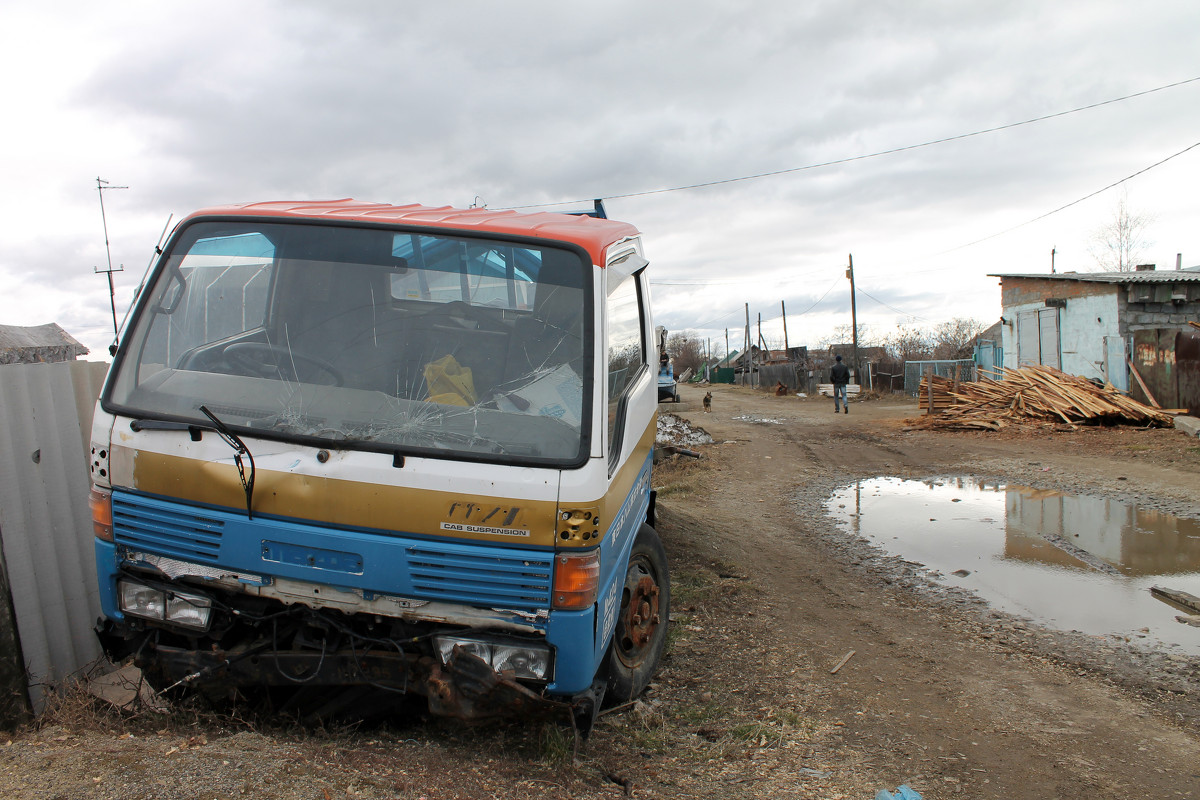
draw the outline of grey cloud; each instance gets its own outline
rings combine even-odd
[[[331,6],[315,0],[248,4],[219,2],[161,12],[153,28],[111,45],[72,98],[111,137],[124,137],[140,151],[108,177],[133,185],[121,213],[135,215],[149,249],[168,211],[185,212],[218,202],[347,196],[379,201],[469,204],[476,195],[493,207],[607,197],[767,172],[878,151],[1019,120],[1167,82],[1195,62],[1183,31],[1200,24],[1200,7],[1130,15],[1123,4],[821,2],[754,6],[728,2],[476,4],[463,8],[378,1]],[[874,264],[903,262],[967,242],[958,237],[996,233],[996,219],[1018,223],[1073,200],[1186,145],[1200,123],[1199,85],[1071,117],[896,155],[703,189],[610,200],[610,212],[642,227],[658,278],[720,280],[732,271],[745,276],[810,275],[819,295],[849,250],[870,246]],[[46,282],[67,275],[65,263],[87,262],[99,237],[94,231],[70,231],[55,258],[24,244],[18,262]],[[938,309],[936,302],[893,289],[894,273],[881,271],[873,294],[892,305]],[[702,293],[656,292],[664,319],[686,320],[674,299]],[[788,286],[780,299],[808,306],[816,296]],[[111,31],[142,21],[117,7]],[[899,244],[922,241],[923,252],[899,251]]]

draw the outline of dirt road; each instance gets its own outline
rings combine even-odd
[[[717,388],[713,414],[685,413],[721,442],[716,468],[695,481],[694,502],[665,503],[672,511],[667,532],[677,550],[685,537],[748,579],[753,609],[767,618],[765,639],[749,631],[743,673],[757,681],[793,683],[789,691],[806,696],[841,730],[831,740],[854,752],[862,766],[892,785],[905,780],[928,797],[1193,797],[1200,793],[1200,742],[1196,737],[1195,662],[1170,666],[1122,657],[1065,637],[1045,636],[975,605],[949,602],[912,589],[922,582],[840,540],[821,511],[819,501],[839,482],[882,475],[919,478],[969,474],[1153,502],[1187,516],[1200,516],[1200,448],[1175,431],[1097,430],[1052,433],[1052,428],[1011,436],[906,431],[903,418],[917,415],[912,404],[856,402],[848,415],[834,415],[829,400],[768,397],[737,388]],[[801,656],[795,678],[749,667],[755,650]],[[856,654],[834,675],[829,670],[851,649]]]
[[[669,656],[642,702],[603,716],[589,741],[573,756],[569,730],[513,725],[470,730],[428,720],[399,720],[389,729],[304,731],[203,714],[117,716],[77,699],[0,747],[0,790],[6,797],[219,798],[690,797],[867,798],[905,782],[927,798],[1163,798],[1200,796],[1200,696],[1196,660],[1127,654],[1088,637],[1052,634],[998,614],[968,597],[931,590],[917,567],[880,556],[835,527],[820,505],[833,489],[857,478],[973,475],[1148,503],[1184,516],[1200,518],[1200,447],[1176,431],[1038,429],[997,435],[909,431],[903,420],[918,413],[909,401],[856,401],[848,415],[833,415],[830,400],[770,396],[735,387],[714,387],[713,413],[702,413],[697,390],[685,386],[686,417],[714,436],[701,461],[680,459],[656,469],[661,532],[672,562],[674,598]]]

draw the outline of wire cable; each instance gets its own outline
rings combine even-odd
[[[878,304],[883,306],[901,315],[915,319],[928,324],[931,324],[929,320],[912,313],[901,310],[875,297],[866,291],[860,286],[856,286],[856,293],[864,295]]]
[[[685,185],[611,195],[606,195],[604,199],[627,199],[665,193],[697,189],[782,175],[860,161],[943,144],[1041,122],[1125,101],[1200,81],[1199,76],[1123,96],[1033,118],[914,144],[807,165]],[[583,200],[574,200],[510,206],[498,210],[528,209],[591,202],[591,198]]]
[[[1182,155],[1200,146],[1199,141],[1157,162],[1121,179],[1051,211],[1045,213],[1007,229],[959,246],[933,254],[934,256],[942,255],[966,248],[1003,235],[1058,213],[1129,181]]]

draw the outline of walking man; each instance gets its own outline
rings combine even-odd
[[[833,386],[833,394],[835,405],[835,413],[839,412],[839,404],[844,413],[848,414],[847,388],[850,378],[850,372],[846,365],[842,363],[842,356],[838,355],[835,359],[835,364],[832,368],[830,373]]]

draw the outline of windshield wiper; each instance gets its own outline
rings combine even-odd
[[[255,465],[253,456],[244,442],[202,403],[198,409],[212,421],[219,436],[230,446],[234,449],[234,459],[245,494],[248,519],[252,519],[252,498],[255,479]],[[242,459],[243,455],[247,456],[250,464],[249,478],[247,478]]]

